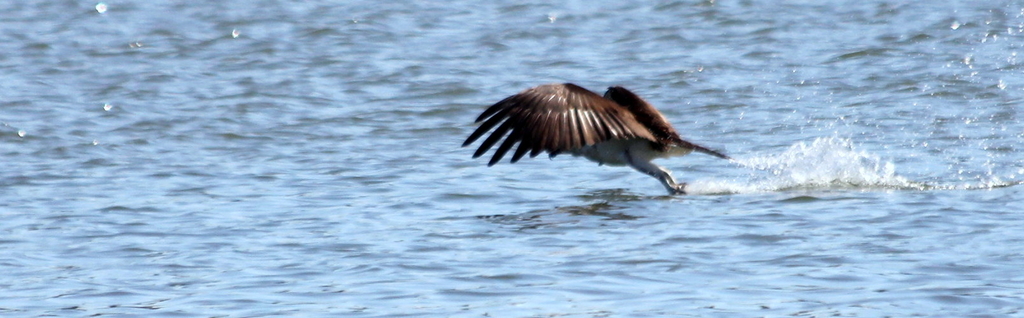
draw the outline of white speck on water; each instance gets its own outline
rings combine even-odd
[[[106,4],[102,2],[95,4],[95,8],[97,12],[102,14],[106,12],[108,8]]]

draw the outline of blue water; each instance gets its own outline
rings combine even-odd
[[[7,316],[183,316],[194,317],[323,316],[611,317],[616,316],[768,317],[877,316],[996,317],[1021,315],[1024,310],[1024,155],[1024,67],[1024,1],[665,1],[649,4],[609,1],[532,2],[130,1],[105,3],[45,0],[0,3],[0,286],[0,314]],[[628,87],[659,107],[685,138],[728,153],[734,162],[698,154],[658,161],[688,186],[689,196],[666,196],[658,181],[626,168],[601,166],[569,155],[488,166],[460,144],[475,127],[472,120],[488,105],[528,87],[549,82],[573,82],[599,92],[611,84]]]

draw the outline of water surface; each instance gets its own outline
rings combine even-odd
[[[330,1],[154,1],[94,3],[43,0],[0,3],[0,157],[0,312],[7,316],[370,316],[844,316],[1011,316],[1024,310],[1022,174],[1024,78],[1019,57],[1024,41],[1024,3],[1011,1],[924,3],[884,1],[666,1],[644,4],[603,1],[538,2]],[[627,86],[660,108],[684,137],[730,154],[735,162],[698,155],[659,161],[689,186],[690,196],[666,196],[658,181],[625,168],[603,167],[572,156],[542,157],[489,167],[460,144],[475,127],[471,121],[488,105],[528,87],[549,82],[573,82],[600,92],[609,85]]]

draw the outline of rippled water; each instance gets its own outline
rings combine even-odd
[[[664,1],[648,4],[609,1],[523,2],[135,1],[97,3],[47,0],[0,3],[0,144],[0,312],[6,316],[317,316],[330,314],[456,316],[1011,316],[1024,310],[1023,124],[1024,79],[1019,55],[1024,45],[1024,3],[1017,1]],[[695,195],[665,197],[658,181],[625,168],[603,167],[569,155],[486,167],[486,159],[471,160],[472,149],[459,147],[478,113],[497,100],[531,86],[551,82],[573,82],[601,92],[608,85],[625,85],[658,106],[687,138],[733,155],[735,162],[697,155],[660,161]]]

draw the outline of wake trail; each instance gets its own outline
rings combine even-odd
[[[796,143],[781,153],[734,159],[733,163],[750,170],[750,175],[744,180],[699,179],[690,181],[687,187],[687,192],[693,194],[729,194],[775,192],[799,190],[956,190],[988,189],[1018,185],[1023,181],[1005,181],[995,178],[975,184],[955,185],[930,184],[911,180],[898,174],[895,164],[865,151],[858,151],[850,139],[834,137],[816,139],[809,143],[803,142]]]

